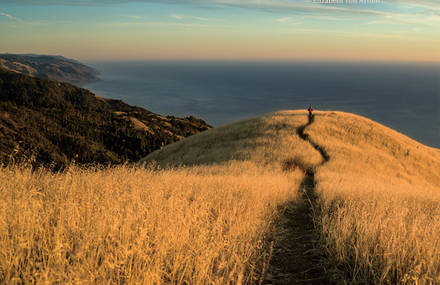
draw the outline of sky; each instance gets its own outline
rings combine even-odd
[[[148,60],[152,59],[195,60],[211,59],[220,60],[350,60],[425,61],[440,62],[440,0],[219,0],[0,0],[0,53],[31,53],[60,55],[81,60]]]

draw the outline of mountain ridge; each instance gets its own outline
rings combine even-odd
[[[34,77],[38,77],[46,79],[60,81],[82,86],[88,83],[94,82],[99,80],[98,76],[99,72],[92,68],[76,60],[57,55],[20,54],[0,54],[0,67],[11,71]]]
[[[131,106],[120,100],[107,99],[101,98],[89,91],[67,83],[59,82],[28,76],[0,68],[0,162],[7,163],[14,159],[31,159],[35,165],[54,165],[57,169],[65,167],[74,161],[80,164],[96,163],[101,164],[118,164],[137,160],[149,153],[165,145],[210,128],[203,120],[192,117],[182,118],[158,115],[140,107]]]

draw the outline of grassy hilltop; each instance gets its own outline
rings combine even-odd
[[[249,284],[294,281],[308,276],[311,284],[322,284],[323,280],[352,282],[397,284],[419,284],[440,283],[440,150],[428,147],[373,121],[356,115],[339,112],[318,112],[310,124],[304,111],[281,111],[197,134],[153,152],[137,166],[120,166],[104,169],[71,167],[63,173],[56,174],[43,170],[33,171],[27,166],[11,165],[0,170],[0,212],[0,282],[82,282],[212,284]],[[314,244],[297,238],[291,222],[301,218],[303,223],[292,223],[300,229],[306,221],[312,223]],[[290,263],[312,266],[316,259],[317,267],[326,267],[323,279],[315,273],[298,272],[286,265]],[[313,221],[300,216],[301,206],[309,208]],[[317,247],[302,254],[292,255],[303,245]]]

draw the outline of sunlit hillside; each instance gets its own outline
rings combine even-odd
[[[0,283],[28,282],[63,283],[230,284],[257,284],[265,279],[272,252],[273,241],[282,234],[276,224],[283,209],[300,198],[299,188],[313,168],[317,198],[312,203],[315,225],[326,257],[335,268],[343,273],[347,283],[360,282],[415,284],[439,283],[440,269],[440,150],[427,147],[381,125],[360,116],[338,112],[318,112],[310,126],[305,111],[281,111],[197,134],[152,153],[136,166],[122,166],[111,168],[83,168],[72,166],[67,172],[55,174],[45,170],[32,171],[29,167],[19,165],[3,167],[0,172]],[[323,156],[311,144],[318,144],[331,158],[323,164]],[[311,141],[301,138],[298,132],[303,126]]]
[[[338,268],[345,272],[348,282],[401,283],[415,283],[419,284],[440,283],[440,198],[440,150],[425,146],[393,130],[363,117],[343,112],[317,112],[313,123],[304,130],[310,139],[328,153],[330,160],[316,169],[317,206],[319,210],[315,218],[329,257],[338,264]],[[224,151],[223,143],[231,141],[227,140],[217,142],[211,137],[215,132],[208,132],[187,139],[152,154],[148,158],[162,163],[171,164],[186,163],[193,164],[209,162],[221,157],[219,153],[225,158],[243,155],[239,144],[229,146],[233,151]],[[306,114],[296,111],[282,111],[266,118],[278,122],[271,131],[281,133],[281,137],[273,137],[273,142],[277,145],[285,144],[289,139],[282,133],[295,126],[299,119],[304,120]],[[316,151],[296,151],[301,149],[293,146],[289,152],[278,156],[263,161],[275,167],[288,157],[301,165],[304,157],[314,156],[312,165],[317,165]],[[253,155],[259,158],[270,157],[276,147],[267,148],[262,144]],[[248,143],[258,142],[245,134],[250,128],[237,133],[249,138]],[[227,138],[233,135],[225,131],[222,137]],[[248,124],[257,122],[251,119]],[[236,123],[236,127],[245,125]]]
[[[317,164],[321,161],[321,156],[310,144],[302,140],[297,134],[297,129],[308,123],[306,113],[302,111],[293,111],[288,113],[280,112],[263,116],[232,124],[193,136],[154,152],[141,161],[146,162],[157,162],[163,167],[167,166],[213,164],[222,163],[230,161],[247,161],[270,169],[281,170],[286,162],[294,160],[296,165],[307,168]]]
[[[339,112],[324,112],[317,115],[314,123],[306,130],[313,141],[324,147],[331,158],[328,163],[319,168],[316,175],[317,189],[321,211],[318,221],[330,256],[341,263],[340,268],[349,273],[349,279],[366,282],[393,284],[440,284],[440,150],[425,146],[395,131],[360,116]]]
[[[196,163],[200,159],[210,165],[165,169],[124,166],[107,169],[85,169],[73,166],[66,173],[54,174],[44,170],[34,171],[25,166],[11,166],[0,169],[0,282],[84,282],[145,283],[150,284],[173,283],[199,284],[256,283],[261,279],[269,259],[270,247],[268,239],[273,231],[273,222],[282,206],[296,199],[303,172],[300,168],[293,168],[288,172],[283,171],[283,162],[296,157],[305,165],[312,165],[321,158],[311,146],[297,137],[296,128],[307,122],[306,116],[298,113],[291,121],[280,115],[266,116],[207,132],[200,137],[193,137],[184,144],[175,144],[166,149],[184,157],[168,158],[174,165]]]

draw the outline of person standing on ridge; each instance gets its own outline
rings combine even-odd
[[[309,113],[309,120],[311,121],[313,114],[312,115],[313,109],[311,105],[310,105],[307,110]]]

